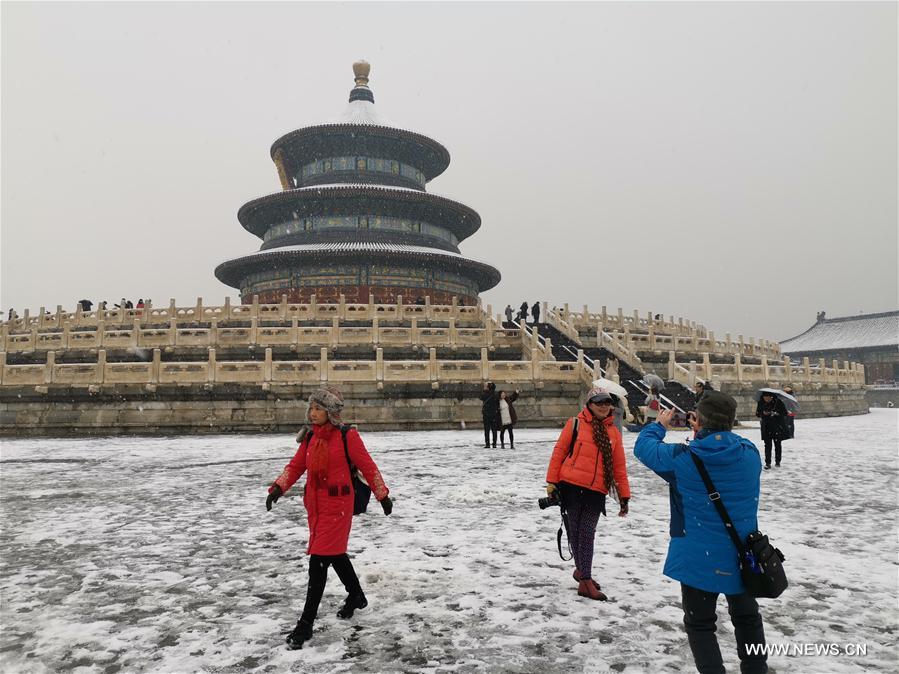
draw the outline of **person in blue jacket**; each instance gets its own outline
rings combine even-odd
[[[756,600],[745,592],[739,569],[739,555],[712,502],[690,454],[695,453],[704,463],[741,539],[756,529],[760,487],[761,461],[758,449],[751,441],[731,432],[736,415],[737,403],[731,396],[717,391],[708,391],[687,419],[697,435],[689,444],[666,444],[663,439],[671,425],[673,410],[661,411],[656,421],[642,429],[634,449],[635,457],[668,483],[671,509],[670,542],[663,574],[680,582],[686,632],[697,670],[704,674],[725,673],[720,649],[715,635],[717,615],[716,605],[719,594],[725,594],[734,629],[742,674],[768,672],[765,653],[747,653],[747,644],[765,644],[763,623]]]

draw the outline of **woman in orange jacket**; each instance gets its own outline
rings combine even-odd
[[[578,423],[577,436],[573,439],[574,419],[568,421],[555,445],[547,473],[547,495],[560,495],[562,508],[567,515],[569,540],[576,567],[573,575],[578,584],[578,594],[595,600],[608,600],[599,585],[592,578],[592,567],[595,531],[600,514],[605,515],[606,496],[612,495],[620,504],[619,517],[627,516],[630,491],[626,468],[626,462],[621,436],[614,424],[613,398],[605,388],[594,387],[588,394],[585,407],[576,417]]]
[[[338,612],[338,618],[351,618],[355,610],[367,607],[367,601],[347,552],[354,507],[354,493],[347,457],[360,470],[386,515],[392,513],[392,502],[379,470],[367,451],[357,431],[351,428],[347,431],[345,448],[340,419],[343,401],[339,391],[331,386],[315,391],[310,397],[306,416],[311,428],[301,433],[300,445],[295,455],[269,489],[266,505],[268,510],[308,470],[303,500],[308,516],[309,540],[307,552],[310,556],[309,577],[306,600],[302,616],[287,639],[289,648],[298,649],[312,636],[312,628],[324,590],[329,566],[333,566],[348,594],[343,606]]]

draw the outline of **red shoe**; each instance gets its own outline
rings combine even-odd
[[[578,595],[580,596],[587,597],[594,600],[607,601],[608,597],[604,593],[600,591],[598,585],[590,579],[588,580],[580,580],[578,588]]]
[[[579,571],[575,568],[573,575],[574,580],[580,583],[581,577]],[[590,581],[595,587],[597,591],[600,591],[601,589],[600,585],[594,580],[590,578]]]

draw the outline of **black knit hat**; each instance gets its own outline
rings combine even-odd
[[[697,408],[702,426],[705,430],[731,430],[736,416],[737,403],[734,398],[720,391],[708,391],[698,403]]]

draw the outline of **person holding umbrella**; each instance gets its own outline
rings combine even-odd
[[[771,469],[772,443],[774,448],[775,467],[780,467],[782,456],[782,441],[786,435],[786,408],[783,402],[773,389],[760,389],[757,394],[758,400],[756,415],[761,421],[761,436],[764,443],[765,459],[765,470]]]

